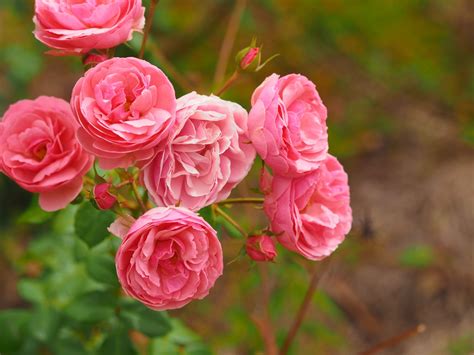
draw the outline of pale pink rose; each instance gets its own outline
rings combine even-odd
[[[84,54],[93,49],[105,49],[114,47],[131,39],[134,31],[142,31],[145,21],[142,0],[36,0],[34,21],[36,26],[34,33],[37,39],[46,45],[62,52]]]
[[[75,137],[77,126],[69,105],[66,101],[58,98],[42,96],[34,100],[23,100],[11,105],[4,115],[0,123],[0,170],[29,192],[39,193],[39,203],[44,210],[51,211],[62,209],[78,196],[82,188],[83,182],[83,177],[91,167],[93,162],[93,157],[86,153]]]
[[[344,171],[342,166],[333,156],[329,155],[318,170],[298,178],[287,178],[279,176],[272,177],[266,172],[262,178],[262,189],[267,192],[264,204],[264,210],[270,221],[272,232],[276,234],[279,242],[287,248],[298,253],[311,260],[320,260],[330,255],[344,239],[346,234],[350,231],[352,222],[352,211],[350,205],[350,194],[347,175]]]
[[[255,150],[249,142],[247,135],[247,113],[242,107],[235,103],[223,100],[215,96],[209,96],[199,95],[193,92],[178,99],[177,119],[173,131],[171,144],[157,154],[153,161],[143,170],[142,179],[150,195],[157,205],[162,206],[180,205],[195,211],[228,197],[234,187],[243,180],[250,170],[255,157]]]
[[[201,299],[208,295],[209,291],[223,271],[223,259],[221,245],[215,232],[209,224],[196,214],[184,208],[165,208],[159,207],[149,211],[137,219],[123,239],[116,256],[116,266],[119,280],[126,293],[151,308],[157,310],[163,310],[180,308],[195,299]]]
[[[328,139],[326,122],[327,110],[320,98],[314,84],[302,75],[293,74],[282,77],[273,74],[264,81],[254,92],[252,98],[252,108],[249,114],[248,128],[250,138],[257,152],[276,175],[287,176],[298,176],[316,169],[326,159],[328,148]]]
[[[153,157],[155,150],[161,143],[166,144],[169,139],[169,132],[175,120],[176,102],[175,94],[172,84],[161,70],[146,61],[134,58],[115,58],[103,62],[92,68],[79,80],[73,90],[71,104],[75,116],[81,127],[78,132],[78,138],[85,149],[99,158],[100,166],[105,169],[111,169],[119,167],[126,168],[138,162],[142,165]]]
[[[245,247],[247,253],[250,258],[256,261],[261,262],[273,261],[277,255],[276,247],[274,238],[266,235],[257,235],[255,236],[251,236],[247,238]]]

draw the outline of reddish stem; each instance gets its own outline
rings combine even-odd
[[[139,54],[139,58],[143,59],[145,53],[146,45],[148,39],[149,33],[151,30],[153,22],[155,10],[159,0],[151,0],[150,7],[148,11],[144,33],[144,34]]]

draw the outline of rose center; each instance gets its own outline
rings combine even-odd
[[[43,160],[47,153],[47,148],[46,144],[40,144],[33,149],[32,154],[36,161],[40,162]]]

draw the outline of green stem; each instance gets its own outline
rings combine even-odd
[[[144,34],[139,54],[139,58],[143,59],[145,51],[147,40],[152,27],[155,10],[159,0],[151,0],[150,7],[147,14],[145,30],[144,29]]]
[[[220,205],[237,204],[261,204],[264,202],[264,198],[259,198],[248,197],[244,198],[231,198],[221,201],[216,204]]]
[[[225,83],[221,89],[217,91],[216,95],[219,96],[223,94],[228,88],[232,86],[235,81],[239,78],[239,73],[236,69],[232,75]]]
[[[216,213],[220,215],[232,225],[246,238],[248,237],[248,235],[245,230],[241,227],[239,223],[237,222],[223,210],[219,207],[217,205],[213,205],[213,208]]]

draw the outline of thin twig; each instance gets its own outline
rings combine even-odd
[[[151,0],[149,9],[148,10],[143,38],[141,46],[139,53],[139,58],[143,59],[145,51],[147,40],[152,27],[154,16],[155,11],[157,6],[159,2],[159,0]]]
[[[216,204],[221,205],[241,204],[261,204],[264,202],[264,198],[257,198],[247,197],[245,198],[231,198],[221,201]]]
[[[222,88],[217,91],[216,95],[219,96],[223,94],[238,78],[239,77],[239,73],[236,69],[232,75],[225,83],[222,87]]]
[[[302,323],[313,298],[313,295],[317,288],[317,286],[322,277],[329,266],[329,259],[322,263],[322,267],[320,271],[316,262],[313,270],[309,286],[295,318],[284,342],[279,354],[282,355],[286,355]]]
[[[193,86],[187,78],[187,77],[182,74],[177,70],[173,64],[164,54],[159,47],[155,42],[151,41],[149,44],[149,49],[160,63],[165,72],[170,75],[175,82],[184,90],[189,92],[194,90]]]
[[[214,86],[219,85],[222,81],[224,77],[227,67],[228,62],[232,51],[239,28],[241,18],[247,4],[247,0],[236,0],[235,6],[229,20],[226,32],[220,49],[218,61],[214,77]]]
[[[391,348],[397,345],[403,341],[407,339],[422,333],[426,330],[426,326],[424,324],[420,324],[407,330],[402,333],[391,338],[385,340],[375,345],[370,349],[359,353],[359,355],[372,355],[377,353],[385,349]]]
[[[134,180],[132,183],[132,189],[138,203],[143,213],[145,213],[147,210],[146,206],[138,190],[137,184]]]
[[[219,207],[217,205],[213,205],[213,207],[216,213],[220,215],[225,219],[239,231],[244,237],[248,237],[248,235],[245,230],[241,227],[239,223],[237,222],[223,210]]]

